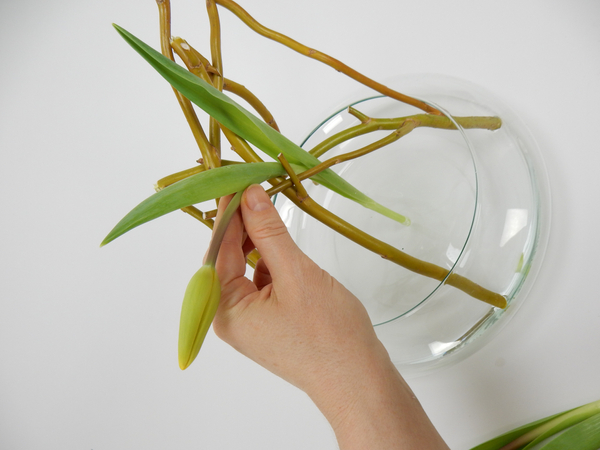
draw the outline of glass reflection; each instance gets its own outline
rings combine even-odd
[[[504,227],[500,243],[500,247],[502,247],[510,240],[519,233],[522,229],[526,227],[528,222],[528,211],[525,209],[508,209],[506,213],[506,217]]]

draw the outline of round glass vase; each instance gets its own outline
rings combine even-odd
[[[366,307],[377,332],[395,364],[405,372],[423,372],[469,355],[492,337],[517,309],[534,280],[544,253],[549,227],[549,189],[544,165],[534,140],[516,116],[489,93],[465,81],[438,75],[401,76],[388,84],[407,94],[438,107],[447,114],[446,123],[465,124],[461,129],[443,129],[421,125],[402,138],[365,156],[337,165],[331,168],[358,189],[379,203],[409,218],[410,225],[401,224],[311,182],[304,183],[310,196],[327,209],[361,230],[411,256],[444,269],[445,277],[441,280],[420,275],[364,248],[304,213],[282,195],[277,198],[276,205],[291,234],[301,249],[358,297]],[[316,127],[301,146],[309,151],[343,130],[351,130],[362,123],[356,115],[348,113],[348,105],[370,118],[397,118],[424,114],[416,108],[382,96],[352,99]],[[507,299],[506,309],[492,306],[447,283],[453,273]],[[321,160],[359,149],[392,133],[388,130],[356,135],[327,151]],[[497,117],[501,119],[501,127],[494,130],[482,128],[488,121],[466,117]]]

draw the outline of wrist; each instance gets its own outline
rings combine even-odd
[[[338,378],[337,382],[326,381],[321,390],[310,396],[332,426],[341,450],[348,450],[369,448],[378,450],[389,449],[418,448],[422,450],[449,449],[437,432],[410,388],[392,363],[386,350],[382,346],[362,360],[362,364]]]
[[[347,419],[355,415],[355,410],[361,410],[363,405],[384,396],[391,386],[398,381],[396,377],[397,372],[391,361],[385,348],[378,340],[371,350],[360,355],[345,352],[344,359],[348,364],[338,360],[332,363],[329,370],[322,370],[319,378],[305,391],[330,423],[334,429],[343,426]]]

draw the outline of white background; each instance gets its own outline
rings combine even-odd
[[[162,176],[194,165],[199,155],[169,86],[121,40],[110,24],[114,21],[157,48],[157,8],[152,0],[56,1],[23,0],[0,3],[0,217],[0,448],[9,450],[232,449],[336,449],[329,426],[304,394],[242,357],[210,333],[196,363],[184,373],[177,367],[176,344],[181,296],[205,249],[209,234],[189,217],[177,212],[141,227],[100,250],[97,245],[124,213],[153,192],[153,183]],[[514,426],[600,398],[600,297],[597,290],[600,243],[600,149],[598,133],[600,122],[600,1],[458,1],[246,0],[242,5],[259,20],[378,79],[406,73],[442,73],[475,82],[499,96],[529,125],[545,157],[552,189],[552,230],[545,263],[528,300],[492,343],[460,363],[409,382],[443,436],[453,449],[466,449]],[[221,9],[226,76],[243,83],[266,102],[287,136],[297,141],[356,86],[343,75],[256,36],[228,12]],[[208,30],[203,1],[176,0],[173,6],[173,30],[208,55]]]

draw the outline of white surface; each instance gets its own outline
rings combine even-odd
[[[337,446],[328,425],[306,396],[236,353],[210,334],[195,365],[183,373],[176,366],[176,341],[180,302],[186,283],[197,268],[209,237],[206,231],[180,212],[139,228],[100,251],[98,243],[122,215],[149,194],[156,179],[191,165],[199,155],[168,85],[121,40],[110,24],[116,22],[157,48],[157,12],[153,1],[114,1],[93,2],[24,0],[0,3],[1,80],[0,89],[0,172],[2,228],[0,239],[0,449],[34,449],[333,449]],[[528,1],[482,2],[473,0],[420,2],[376,1],[304,1],[246,0],[242,5],[261,22],[317,48],[378,79],[409,72],[438,72],[474,81],[498,95],[527,122],[542,148],[551,180],[553,199],[552,230],[545,264],[528,301],[494,341],[467,360],[423,378],[408,380],[438,428],[453,449],[465,449],[516,425],[600,398],[600,299],[597,292],[600,204],[598,124],[600,120],[599,1]],[[255,91],[273,111],[284,133],[296,142],[355,85],[343,75],[255,36],[231,14],[221,10],[226,75]],[[208,55],[204,1],[174,1],[174,30]]]

